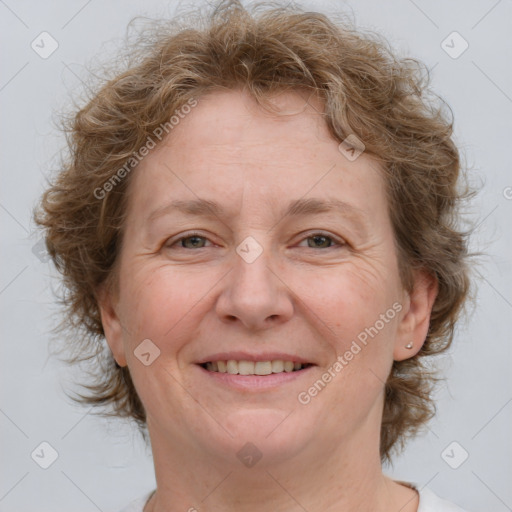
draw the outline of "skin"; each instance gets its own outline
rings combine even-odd
[[[364,153],[351,163],[339,150],[321,117],[322,103],[296,91],[274,96],[273,103],[287,115],[279,117],[264,111],[243,91],[222,91],[200,98],[197,105],[173,130],[168,138],[142,161],[132,178],[117,292],[101,291],[100,307],[107,340],[117,362],[128,367],[146,411],[158,489],[145,508],[145,512],[204,511],[364,511],[417,511],[417,492],[382,475],[379,445],[384,383],[393,361],[412,357],[420,348],[426,336],[437,284],[428,276],[417,272],[413,290],[408,294],[401,285],[382,172],[374,160]],[[220,385],[194,364],[207,354],[241,349],[251,352],[280,351],[297,355],[317,364],[302,376],[268,391],[240,390]],[[365,329],[371,326],[397,302],[402,308],[306,406],[298,402],[298,394],[308,390]],[[283,210],[290,201],[303,198],[337,199],[350,205],[348,210],[284,217]],[[199,216],[171,211],[158,216],[172,200],[200,199],[217,202],[224,212],[217,215]],[[147,367],[133,353],[143,339],[151,339],[161,354]],[[263,250],[257,259],[249,264],[235,250],[247,236],[252,236]],[[255,445],[263,457],[252,467],[244,466],[236,455],[248,441]],[[203,238],[182,239],[193,231]],[[404,348],[412,340],[414,349]]]

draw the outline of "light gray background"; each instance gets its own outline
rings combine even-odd
[[[0,0],[1,77],[0,82],[1,134],[1,174],[0,207],[1,242],[0,299],[2,319],[0,422],[1,435],[0,512],[114,511],[155,486],[151,457],[130,424],[102,420],[69,402],[61,389],[77,374],[48,356],[48,343],[57,308],[51,288],[52,265],[37,258],[32,250],[39,239],[30,216],[64,141],[51,122],[55,112],[65,107],[88,73],[83,65],[108,52],[108,42],[122,37],[128,21],[136,15],[167,16],[173,13],[177,3],[153,0],[26,1]],[[438,413],[427,434],[410,443],[407,451],[388,472],[398,478],[418,483],[472,511],[512,511],[511,462],[512,391],[509,323],[512,313],[511,215],[512,211],[512,175],[510,165],[512,98],[512,2],[508,0],[455,1],[397,0],[388,1],[366,0],[346,2],[306,2],[313,9],[341,10],[352,13],[359,25],[383,33],[399,51],[423,59],[432,70],[433,86],[451,105],[456,119],[456,136],[476,183],[481,180],[485,186],[467,213],[480,222],[472,248],[488,253],[479,269],[477,305],[466,324],[460,327],[452,352],[441,360],[448,379],[438,392]],[[45,440],[58,451],[58,459],[46,470],[39,467],[29,455]],[[40,58],[30,44],[44,30],[58,40],[59,48],[47,59]],[[455,30],[469,43],[469,48],[457,59],[450,58],[440,43]],[[452,469],[440,454],[455,440],[458,444],[448,457],[453,466],[467,450],[469,457],[458,469]]]

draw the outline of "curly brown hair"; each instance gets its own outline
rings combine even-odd
[[[266,3],[247,10],[236,0],[224,0],[208,12],[189,17],[186,28],[178,18],[171,22],[154,22],[150,30],[142,32],[123,71],[97,88],[95,93],[67,124],[69,154],[51,187],[45,192],[35,219],[45,230],[48,251],[63,277],[66,317],[61,327],[66,330],[67,347],[71,347],[70,363],[89,361],[90,381],[76,399],[89,404],[113,406],[104,413],[133,418],[144,432],[145,412],[127,368],[118,366],[106,344],[96,296],[101,285],[114,286],[129,184],[134,172],[118,173],[175,111],[213,90],[245,88],[264,108],[271,93],[303,89],[318,95],[325,106],[324,117],[332,136],[340,142],[352,133],[365,143],[367,153],[380,162],[386,176],[389,211],[394,229],[401,276],[405,288],[411,290],[413,269],[422,269],[437,279],[438,294],[433,307],[428,335],[421,350],[414,358],[394,362],[386,386],[380,445],[383,461],[433,416],[435,409],[431,397],[435,375],[424,363],[426,357],[446,350],[452,342],[454,328],[469,292],[467,234],[458,227],[461,200],[469,194],[460,188],[460,155],[452,139],[453,122],[445,103],[431,92],[425,66],[413,59],[398,58],[380,36],[359,30],[342,18],[333,23],[325,14],[306,12],[296,5],[284,7]],[[116,178],[115,186],[104,185]]]

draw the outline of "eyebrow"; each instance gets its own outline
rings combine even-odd
[[[336,211],[353,220],[361,227],[367,227],[367,216],[365,212],[355,206],[337,199],[301,198],[290,202],[283,212],[280,218],[283,219],[290,216],[294,217],[326,213]],[[148,223],[161,216],[175,212],[179,212],[193,216],[214,217],[219,219],[229,216],[218,203],[204,199],[199,198],[190,200],[174,200],[167,204],[154,210],[148,217]]]

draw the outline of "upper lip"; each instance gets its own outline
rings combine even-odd
[[[291,361],[306,364],[306,363],[315,364],[310,360],[293,354],[278,352],[250,353],[243,351],[231,351],[229,352],[221,352],[206,356],[197,362],[196,364],[202,364],[210,362],[233,360],[238,361],[248,361],[259,362],[276,360]]]

